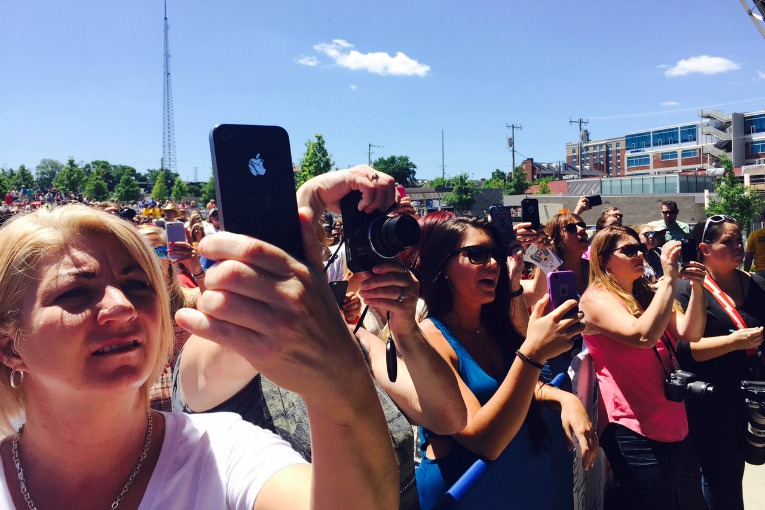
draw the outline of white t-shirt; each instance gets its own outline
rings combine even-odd
[[[138,510],[181,509],[188,510],[231,509],[251,510],[259,491],[271,476],[286,466],[307,463],[287,443],[276,435],[242,420],[238,415],[231,413],[214,413],[189,415],[182,413],[162,413],[165,419],[165,434],[160,456]],[[3,470],[0,468],[0,508],[14,508]]]

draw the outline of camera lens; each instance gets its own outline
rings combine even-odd
[[[231,140],[232,136],[231,132],[227,130],[225,130],[221,132],[221,140],[225,142],[227,142]]]
[[[744,454],[746,462],[753,465],[760,465],[765,464],[765,415],[763,415],[763,409],[758,402],[748,401],[749,418],[746,436],[746,443],[744,449]]]
[[[701,381],[695,381],[688,384],[686,388],[688,397],[698,402],[713,402],[715,396],[714,385]]]
[[[370,227],[370,242],[374,251],[383,257],[388,258],[394,257],[404,249],[417,243],[420,237],[420,227],[416,220],[410,216],[406,215],[395,217],[390,217],[382,216],[373,221]]]

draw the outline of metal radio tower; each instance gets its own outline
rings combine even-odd
[[[164,5],[164,82],[163,105],[163,153],[161,163],[161,169],[176,172],[175,137],[171,76],[170,60],[169,39],[169,28],[167,16],[167,1],[165,0]]]

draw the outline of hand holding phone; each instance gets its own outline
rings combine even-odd
[[[683,266],[688,263],[697,260],[697,244],[695,240],[691,239],[681,239],[681,254],[680,254]]]
[[[569,299],[579,300],[576,284],[576,279],[573,271],[554,271],[547,274],[548,292],[550,296],[550,301],[552,309],[557,308]],[[578,313],[579,309],[577,305],[571,313]]]
[[[522,207],[521,216],[522,222],[532,223],[530,229],[537,230],[540,228],[541,224],[540,220],[538,200],[526,198],[521,201],[521,209]]]
[[[168,222],[165,224],[168,252],[168,257],[173,261],[179,260],[184,257],[182,255],[174,254],[170,246],[170,243],[179,242],[187,242],[184,224],[181,222]]]
[[[516,244],[516,233],[513,227],[512,214],[510,207],[506,206],[491,206],[488,211],[490,216],[490,223],[496,226],[502,238],[503,245],[507,250]]]

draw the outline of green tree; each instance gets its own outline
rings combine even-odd
[[[202,199],[206,204],[210,200],[216,198],[216,188],[215,183],[214,176],[211,175],[209,179],[205,184],[202,189]],[[200,204],[200,207],[203,207],[204,204]]]
[[[127,172],[124,172],[119,182],[116,186],[114,191],[117,200],[121,202],[136,201],[141,198],[141,190],[135,178]],[[158,184],[163,185],[163,181],[159,180]],[[155,200],[159,201],[161,200],[154,195]],[[164,190],[166,196],[166,187]]]
[[[526,175],[522,167],[516,167],[513,171],[509,180],[505,188],[505,193],[512,195],[524,194],[530,185],[530,184],[526,179]]]
[[[549,186],[549,182],[553,181],[555,177],[545,177],[534,180],[534,184],[540,186],[535,194],[550,194],[551,190]]]
[[[11,187],[19,190],[23,188],[30,189],[34,189],[36,185],[35,179],[32,173],[23,165],[23,164],[19,166],[19,167],[11,179],[10,182]]]
[[[85,172],[80,166],[76,164],[73,158],[69,158],[64,169],[57,173],[53,181],[53,186],[62,192],[71,191],[75,193],[78,193],[82,191],[85,183]]]
[[[375,169],[385,173],[393,177],[397,183],[406,187],[412,187],[416,185],[416,180],[415,176],[416,170],[416,165],[410,161],[409,156],[394,156],[386,158],[378,158],[372,165]]]
[[[160,178],[156,180],[154,185],[152,189],[152,196],[158,203],[165,202],[168,197],[168,188],[164,180]]]
[[[51,159],[42,159],[36,168],[37,176],[37,186],[41,189],[47,190],[53,187],[53,181],[57,174],[64,169],[64,165],[59,162],[59,161]]]
[[[471,207],[478,192],[478,188],[474,181],[472,181],[467,173],[462,173],[453,178],[453,190],[444,196],[445,203],[452,206],[458,211],[468,211]]]
[[[0,183],[0,196],[4,197],[6,193],[12,189],[10,185],[8,177],[7,177],[4,169],[0,169]]]
[[[324,138],[322,134],[315,134],[315,140],[306,140],[306,151],[301,163],[301,171],[295,176],[296,182],[296,187],[298,187],[311,178],[318,175],[331,171],[335,167],[335,163],[332,159],[326,148]]]
[[[507,176],[504,172],[499,169],[495,169],[492,173],[490,179],[483,182],[482,188],[496,188],[500,189],[505,190],[507,182]]]
[[[107,200],[111,196],[106,182],[99,172],[93,172],[87,177],[84,192],[85,196],[92,200],[101,201]]]
[[[737,180],[733,168],[733,164],[727,154],[723,154],[718,159],[722,165],[724,170],[723,176],[717,180],[715,188],[717,199],[711,200],[709,206],[706,210],[707,215],[724,214],[734,217],[739,223],[743,230],[749,231],[752,221],[760,215],[765,201],[752,188],[741,183]]]
[[[188,196],[189,192],[187,185],[184,183],[180,177],[177,177],[173,185],[171,194],[173,198],[176,202],[180,201],[184,196]]]
[[[433,188],[440,187],[452,187],[454,183],[454,178],[437,177],[427,182],[428,186]]]

